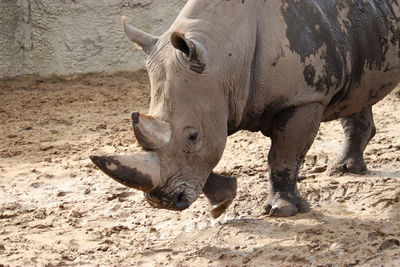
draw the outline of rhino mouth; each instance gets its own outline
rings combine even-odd
[[[197,199],[200,194],[202,187],[197,181],[200,181],[188,175],[188,169],[183,169],[176,175],[168,179],[165,185],[161,188],[157,188],[150,193],[146,193],[144,194],[148,203],[154,208],[174,210],[181,211],[187,208]]]
[[[146,200],[152,207],[161,209],[165,209],[181,211],[187,208],[197,199],[198,195],[195,189],[185,185],[183,185],[174,191],[170,193],[165,194],[165,193],[161,191],[157,191],[152,193],[145,193]]]

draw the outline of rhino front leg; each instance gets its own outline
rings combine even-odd
[[[280,217],[294,216],[299,212],[306,212],[309,208],[307,201],[300,196],[297,186],[298,173],[300,166],[316,135],[320,124],[324,107],[318,103],[313,103],[304,106],[291,108],[282,112],[274,118],[271,139],[271,148],[268,157],[268,161],[270,168],[270,172],[269,176],[270,182],[270,193],[264,208],[264,214]]]
[[[211,204],[212,206],[211,214],[213,218],[219,217],[229,206],[232,202],[236,195],[237,187],[237,181],[235,177],[227,176],[220,175],[212,172],[209,176],[205,185],[203,188],[203,192]]]
[[[376,130],[373,119],[372,106],[358,113],[341,119],[341,123],[344,130],[345,136],[344,145],[341,152],[330,168],[329,173],[330,175],[346,173],[353,173],[358,174],[366,171],[367,169],[363,158],[363,154],[366,147],[370,140],[374,137]]]

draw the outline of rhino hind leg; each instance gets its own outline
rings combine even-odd
[[[209,201],[212,206],[211,214],[213,218],[218,218],[229,206],[232,202],[236,195],[237,187],[237,181],[235,177],[225,176],[212,172],[209,176],[205,185],[203,188],[203,192]]]
[[[370,107],[358,113],[341,119],[341,123],[344,130],[345,136],[344,145],[341,152],[335,161],[334,161],[329,170],[329,174],[331,175],[347,173],[352,173],[357,174],[365,172],[367,168],[363,158],[363,154],[366,147],[370,140],[374,137],[376,130],[373,119],[372,108]]]
[[[269,178],[270,182],[270,190],[268,198],[264,206],[263,214],[278,217],[283,217],[294,216],[299,212],[303,213],[309,211],[309,206],[306,200],[301,197],[297,187],[298,172],[301,164],[315,137],[318,131],[324,107],[320,104],[316,103],[312,103],[304,106],[292,108],[281,113],[276,116],[273,121],[271,140],[271,147],[268,157],[268,161],[270,168]]]

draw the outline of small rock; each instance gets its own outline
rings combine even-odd
[[[115,205],[106,212],[110,213],[113,213],[121,209],[121,205],[117,204]]]
[[[383,237],[386,235],[383,232],[379,231],[376,231],[368,233],[367,237],[369,241],[370,240],[373,241],[379,238],[379,237]]]
[[[333,251],[337,251],[342,249],[342,246],[340,244],[336,243],[332,243],[330,246],[330,250]]]
[[[41,152],[42,151],[46,151],[50,150],[54,148],[55,147],[51,145],[49,146],[44,146],[40,147]]]
[[[249,235],[251,236],[248,236],[247,240],[250,240],[255,239],[255,236]]]
[[[35,210],[33,217],[36,219],[45,219],[47,216],[48,215],[46,210],[44,209],[40,209],[36,211]]]
[[[107,125],[105,124],[99,124],[96,128],[97,130],[102,129],[107,129]]]
[[[12,202],[4,204],[5,208],[5,210],[17,210],[21,208],[23,206],[19,203],[15,202]]]
[[[105,245],[101,246],[96,250],[100,251],[105,252],[109,249],[109,246]]]
[[[57,197],[62,197],[66,196],[67,193],[64,191],[60,191],[57,193]]]
[[[326,171],[327,167],[326,165],[324,166],[316,166],[309,172],[314,173],[322,173]]]
[[[223,253],[223,255],[222,253],[218,259],[221,260],[226,260],[228,257],[228,255],[227,255]]]
[[[83,215],[83,213],[78,211],[73,211],[70,213],[70,217],[79,218],[81,218]]]
[[[51,224],[39,224],[41,223],[31,226],[31,228],[39,229],[43,229],[52,228],[53,226],[53,224],[49,223]]]
[[[120,199],[126,198],[133,195],[134,194],[133,192],[125,191],[124,192],[118,193],[113,193],[107,197],[107,200],[110,201],[115,199],[119,199],[120,203],[121,201]]]
[[[39,188],[41,185],[41,183],[37,182],[35,182],[29,185],[34,188]]]
[[[384,250],[395,246],[400,246],[400,244],[399,240],[395,239],[390,239],[383,241],[379,248],[380,250]]]

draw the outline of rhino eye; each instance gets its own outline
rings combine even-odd
[[[189,127],[184,130],[184,137],[186,142],[184,148],[184,152],[188,153],[189,154],[198,151],[202,146],[202,142],[201,137],[197,128],[193,127]]]
[[[194,127],[189,127],[184,130],[184,135],[186,139],[189,143],[193,144],[197,141],[199,133],[197,129]]]
[[[198,132],[196,132],[189,134],[189,138],[188,136],[189,141],[193,142],[197,140],[198,134]]]

